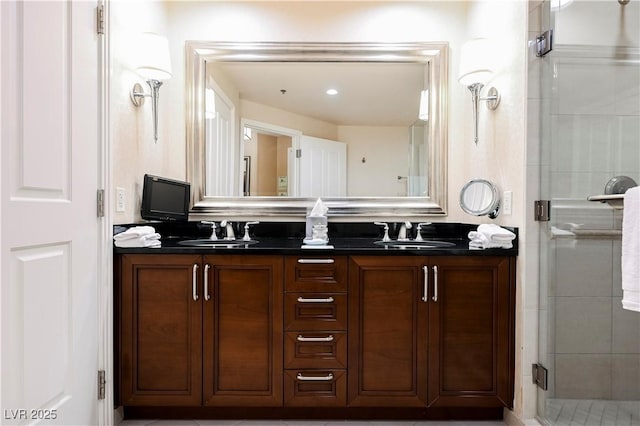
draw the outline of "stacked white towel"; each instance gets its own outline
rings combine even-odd
[[[470,240],[469,245],[470,248],[478,248],[482,249],[495,248],[503,248],[508,249],[514,247],[512,242],[516,237],[514,233],[506,229],[494,224],[483,224],[478,226],[477,231],[473,231],[469,232],[468,236]]]
[[[640,312],[640,187],[633,187],[626,191],[624,197],[624,206],[622,226],[622,245],[621,262],[622,284],[623,293],[622,304],[624,309]]]
[[[141,247],[161,247],[160,234],[156,232],[152,226],[136,226],[131,228],[130,228],[125,231],[114,236],[114,244],[118,247],[124,248]]]

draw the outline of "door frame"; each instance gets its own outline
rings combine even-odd
[[[114,357],[113,350],[114,346],[113,313],[113,247],[112,243],[113,229],[112,200],[110,196],[113,187],[112,152],[111,136],[109,131],[110,115],[110,94],[111,86],[109,77],[111,68],[110,45],[111,34],[109,21],[110,0],[97,0],[97,7],[103,7],[104,32],[99,38],[99,83],[98,106],[99,110],[98,161],[98,182],[103,191],[103,209],[104,215],[101,221],[98,239],[97,255],[98,259],[98,344],[98,368],[105,371],[106,382],[105,387],[105,399],[98,401],[98,411],[97,415],[98,425],[110,425],[115,424],[114,395]]]
[[[300,130],[288,128],[245,118],[240,118],[239,145],[240,149],[239,154],[239,158],[244,158],[244,149],[243,140],[245,127],[249,127],[262,133],[274,136],[287,136],[291,138],[292,143],[291,147],[294,152],[300,147],[300,137],[304,134]],[[298,179],[292,179],[289,175],[288,188],[289,196],[299,196],[299,190]],[[293,161],[288,167],[289,173],[296,177],[299,175],[299,161]]]

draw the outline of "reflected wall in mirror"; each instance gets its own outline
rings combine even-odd
[[[383,216],[415,214],[443,215],[446,203],[446,129],[447,43],[375,44],[301,44],[279,43],[256,44],[202,42],[187,42],[187,127],[188,174],[193,186],[193,213],[222,214],[240,210],[243,214],[270,215],[305,213],[310,200],[320,196],[328,202],[331,214]],[[422,91],[428,94],[428,114],[425,120],[418,119]],[[335,89],[338,94],[328,95],[327,89]]]

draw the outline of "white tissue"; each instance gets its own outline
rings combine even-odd
[[[318,198],[313,208],[309,214],[309,216],[315,216],[313,217],[322,216],[326,216],[327,212],[328,212],[328,208],[323,202],[320,197]]]
[[[309,240],[313,238],[313,225],[327,225],[327,220],[326,213],[328,212],[328,208],[319,197],[311,211],[307,216],[306,221],[306,236],[305,240]]]

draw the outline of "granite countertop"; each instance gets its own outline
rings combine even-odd
[[[445,247],[417,247],[409,240],[410,247],[392,247],[386,244],[375,243],[382,239],[382,227],[369,223],[329,223],[329,245],[334,248],[322,248],[314,246],[302,248],[305,231],[305,222],[264,222],[251,227],[251,236],[255,243],[232,246],[198,247],[182,245],[181,241],[193,239],[207,239],[211,233],[210,226],[196,222],[189,222],[178,224],[157,223],[144,223],[154,227],[161,235],[161,246],[157,248],[122,248],[114,247],[114,254],[269,254],[294,255],[410,255],[435,256],[449,255],[456,256],[518,256],[518,237],[513,242],[513,249],[469,249],[468,231],[477,229],[477,225],[454,223],[436,223],[423,227],[422,235],[424,240],[450,243]],[[400,223],[390,223],[390,236],[395,240]],[[114,234],[124,231],[128,227],[142,224],[130,224],[114,226]],[[241,239],[243,226],[237,226],[235,235]],[[513,232],[518,236],[518,228],[506,228]],[[415,234],[415,225],[412,230]]]

